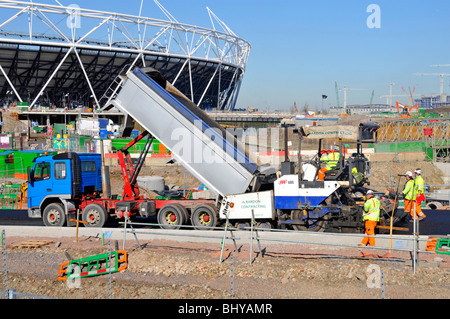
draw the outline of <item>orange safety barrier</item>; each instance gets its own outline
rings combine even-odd
[[[436,246],[437,242],[438,239],[436,238],[429,238],[426,245],[426,251],[435,251]]]

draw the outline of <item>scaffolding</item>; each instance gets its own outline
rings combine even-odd
[[[381,121],[379,122],[380,128],[378,132],[378,142],[382,143],[385,142],[404,142],[419,141],[426,142],[430,140],[430,136],[432,137],[433,142],[438,142],[449,141],[450,137],[450,118],[429,119],[423,118],[411,118],[407,119],[398,119]],[[429,135],[431,131],[432,135]]]
[[[429,118],[411,118],[407,119],[392,119],[379,122],[380,128],[378,132],[378,143],[395,143],[418,142],[423,143],[423,148],[426,154],[427,160],[438,162],[450,162],[450,118]]]

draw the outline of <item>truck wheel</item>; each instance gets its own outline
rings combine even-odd
[[[157,218],[158,224],[160,224],[160,228],[167,229],[178,229],[185,223],[187,214],[184,207],[180,205],[174,204],[168,204],[161,208],[158,213]]]
[[[64,208],[62,204],[56,203],[52,203],[47,206],[44,210],[43,215],[43,221],[45,226],[54,226],[61,227],[65,225],[66,221],[66,217]]]
[[[191,217],[191,222],[195,229],[202,230],[213,230],[212,227],[215,227],[217,223],[217,213],[216,209],[212,206],[208,205],[197,205],[193,210]]]
[[[94,203],[93,203],[86,206],[82,213],[82,220],[88,223],[83,225],[86,227],[99,227],[99,228],[103,227],[106,222],[107,218],[106,212],[105,208],[101,205]]]
[[[189,215],[187,210],[186,207],[181,204],[177,203],[175,204],[173,204],[173,205],[178,207],[182,214],[182,223],[183,225],[188,223],[189,219]]]

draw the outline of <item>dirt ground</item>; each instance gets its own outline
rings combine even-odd
[[[443,185],[444,183],[442,178],[443,172],[432,164],[431,162],[425,161],[413,161],[387,162],[375,161],[371,163],[371,171],[369,180],[370,180],[371,185],[393,185],[393,190],[399,181],[398,174],[403,175],[408,171],[413,172],[416,168],[420,168],[422,171],[422,175],[427,185]],[[405,177],[400,177],[400,190],[402,190],[406,181]],[[379,190],[385,190],[387,187],[378,187],[374,186],[373,188]],[[435,188],[432,187],[429,189],[434,192]]]
[[[409,254],[394,251],[391,257],[383,256],[387,251],[379,251],[306,245],[262,245],[264,257],[257,254],[254,246],[254,263],[249,263],[249,246],[241,246],[239,252],[232,253],[233,245],[227,243],[223,262],[220,262],[220,243],[214,244],[184,243],[173,241],[154,240],[140,243],[145,249],[140,250],[134,240],[127,242],[128,264],[126,270],[111,275],[112,281],[109,285],[109,274],[81,279],[79,288],[75,288],[64,281],[57,280],[60,265],[68,260],[67,253],[74,259],[82,258],[108,252],[108,245],[103,246],[100,238],[81,237],[77,244],[73,238],[8,238],[7,242],[7,288],[18,292],[64,299],[166,299],[170,300],[211,299],[381,299],[382,288],[372,288],[377,282],[377,268],[384,273],[385,299],[450,299],[450,255],[421,254],[419,266],[414,275]],[[392,176],[406,173],[403,171],[421,167],[426,173],[426,183],[442,184],[441,172],[428,162],[397,163],[372,162],[371,185],[389,184],[387,165]],[[140,176],[164,176],[166,185],[173,184],[182,187],[184,182],[189,187],[198,187],[200,183],[180,166],[170,167],[143,167]],[[123,180],[118,168],[111,168],[112,194],[120,194],[123,190]],[[40,248],[13,248],[21,241],[47,239],[53,242]],[[1,290],[5,285],[3,250],[0,259],[0,276]],[[153,195],[150,191],[143,189],[144,194]]]
[[[111,274],[111,286],[108,274],[94,277],[82,278],[78,287],[67,282],[58,280],[59,266],[70,258],[78,259],[108,252],[109,246],[107,241],[103,244],[99,237],[80,237],[76,243],[73,238],[40,238],[8,237],[6,241],[7,247],[7,289],[14,289],[18,292],[64,299],[150,299],[184,300],[191,299],[337,299],[382,299],[382,290],[375,285],[381,282],[378,275],[384,272],[385,299],[448,299],[450,295],[450,255],[421,254],[419,264],[414,275],[409,254],[393,251],[391,257],[382,256],[386,251],[380,252],[367,249],[341,248],[307,245],[279,245],[262,243],[263,257],[259,254],[255,243],[253,247],[253,263],[249,262],[250,254],[248,246],[240,246],[238,252],[232,252],[234,247],[230,241],[226,243],[222,263],[220,259],[220,243],[184,243],[167,240],[140,241],[141,250],[134,239],[126,242],[128,262],[126,270]],[[25,240],[51,240],[50,244],[37,248],[14,248]],[[1,263],[1,284],[3,289],[5,283],[4,268],[4,254],[2,249]],[[122,241],[110,243],[113,250],[117,249],[116,245],[122,249]]]

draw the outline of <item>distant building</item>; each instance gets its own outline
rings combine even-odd
[[[347,108],[348,113],[358,115],[366,115],[384,113],[388,113],[397,112],[396,108],[390,106],[386,104],[374,104],[370,105],[369,104],[365,105],[348,105]],[[330,110],[330,114],[339,115],[345,112],[343,107],[331,107]]]
[[[421,98],[417,99],[414,100],[414,104],[417,104],[419,108],[425,109],[429,109],[436,108],[444,106],[450,106],[450,96],[447,96],[447,94],[443,94],[441,99],[441,95],[437,94],[433,94],[435,95],[428,96],[422,95]]]

